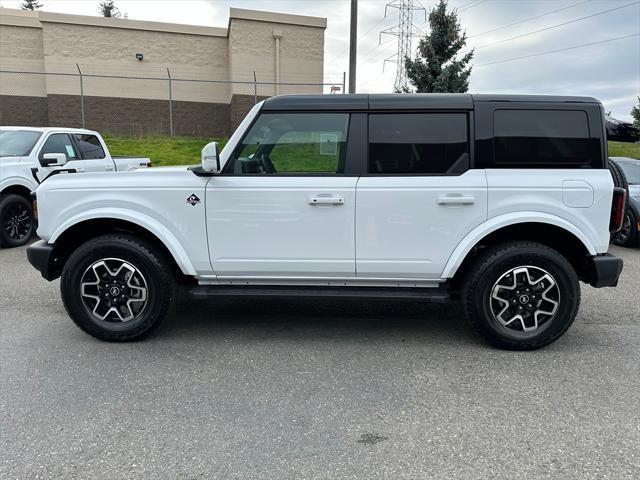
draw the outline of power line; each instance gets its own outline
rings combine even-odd
[[[568,21],[555,25],[529,32],[505,39],[474,47],[474,50],[478,50],[524,37],[567,25],[608,13],[622,9],[635,5],[640,4],[640,1],[636,1],[631,3],[586,16],[576,19]]]
[[[591,2],[593,0],[583,0],[583,1],[558,9],[542,14],[538,15],[522,20],[505,25],[475,34],[468,37],[469,39],[484,35],[490,33],[524,23],[566,10],[583,4]]]
[[[476,1],[476,3],[472,2],[469,3],[464,5],[458,9],[458,14],[471,9],[487,1],[488,0],[478,0],[480,1]]]
[[[486,63],[478,65],[474,65],[474,67],[481,67],[498,64],[509,62],[517,60],[531,58],[539,56],[551,54],[569,50],[581,48],[594,45],[607,43],[619,40],[624,39],[640,36],[640,32],[635,34],[627,35],[590,43],[581,44],[569,47],[554,50],[541,52],[524,56],[514,57],[502,60],[491,62]]]
[[[358,37],[358,41],[362,39],[371,32],[382,23],[389,17],[384,17],[380,20],[364,33],[362,34]],[[349,50],[349,46],[343,50],[339,56],[340,57]]]

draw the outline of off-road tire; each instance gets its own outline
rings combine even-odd
[[[472,327],[490,343],[499,348],[513,350],[532,350],[541,348],[555,341],[566,332],[573,322],[577,314],[580,302],[580,287],[578,278],[572,265],[558,252],[544,245],[535,242],[513,241],[488,248],[477,256],[466,272],[461,292],[461,298],[465,314]],[[545,270],[555,279],[561,295],[556,315],[537,330],[526,334],[512,331],[497,320],[491,310],[491,296],[494,285],[504,274],[519,266],[529,266]]]
[[[126,234],[110,234],[91,239],[73,252],[67,261],[62,272],[60,287],[64,305],[69,315],[79,328],[90,335],[101,340],[115,342],[122,342],[140,340],[144,338],[157,328],[168,313],[176,295],[175,277],[169,262],[161,250],[148,241]],[[121,259],[134,267],[144,276],[147,287],[147,300],[139,314],[128,322],[107,322],[96,319],[83,301],[81,294],[81,281],[87,270],[100,259]]]
[[[30,202],[22,196],[17,194],[0,195],[0,247],[9,248],[18,247],[27,244],[35,232],[32,208]],[[20,234],[20,238],[12,238],[10,234],[5,229],[6,223],[11,221],[10,217],[13,217],[12,212],[16,208],[26,211],[28,216],[25,226],[28,222],[28,228],[24,235]]]

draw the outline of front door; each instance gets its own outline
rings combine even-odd
[[[67,163],[63,166],[41,167],[39,173],[40,181],[47,177],[56,170],[73,170],[78,173],[87,172],[102,172],[106,170],[106,166],[113,163],[107,160],[103,153],[102,158],[89,157],[83,154],[86,150],[80,151],[77,141],[73,140],[71,135],[67,133],[52,133],[44,142],[38,154],[39,161],[42,165],[45,153],[61,153],[66,155],[67,159]],[[100,146],[100,151],[103,151]]]
[[[214,273],[220,277],[275,277],[308,278],[353,277],[355,273],[355,252],[354,237],[356,176],[344,176],[349,113],[262,113],[228,161],[223,174],[215,177],[208,183],[206,203],[209,248]]]

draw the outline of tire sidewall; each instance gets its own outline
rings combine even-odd
[[[9,248],[22,246],[29,242],[35,231],[34,225],[32,208],[30,202],[20,195],[12,194],[0,199],[0,246]],[[30,219],[30,230],[24,238],[17,240],[11,238],[4,232],[4,220],[10,206],[15,204],[19,204],[26,208]]]
[[[164,315],[166,309],[165,300],[168,286],[162,281],[163,276],[159,265],[143,251],[128,245],[120,245],[113,241],[111,245],[98,245],[84,251],[78,251],[69,259],[63,271],[60,285],[63,302],[69,314],[76,324],[87,333],[104,340],[133,340],[145,336],[158,325]],[[126,322],[109,324],[95,319],[84,304],[80,295],[81,288],[80,283],[86,269],[94,263],[105,258],[117,258],[128,262],[140,271],[144,277],[147,284],[147,303],[141,315],[133,320]]]
[[[564,332],[573,321],[577,313],[580,297],[579,282],[570,264],[564,265],[556,259],[551,256],[541,252],[523,252],[506,255],[492,263],[485,269],[478,282],[473,297],[474,313],[477,317],[477,323],[487,337],[495,343],[504,344],[516,348],[520,346],[531,348],[544,345],[554,340]],[[560,293],[560,304],[556,315],[533,334],[526,336],[513,331],[502,325],[494,318],[491,309],[491,294],[494,285],[503,275],[512,269],[521,266],[529,266],[541,268],[551,274],[557,283]]]

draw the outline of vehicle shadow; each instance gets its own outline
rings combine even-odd
[[[337,299],[319,298],[315,299],[259,298],[240,297],[209,300],[191,300],[182,298],[160,329],[158,335],[164,338],[178,338],[185,340],[207,337],[241,336],[247,339],[267,339],[272,338],[292,340],[335,339],[343,341],[368,339],[367,341],[390,338],[420,340],[432,343],[476,344],[480,343],[465,320],[462,309],[457,302],[443,305],[401,300],[395,301],[371,299]]]

